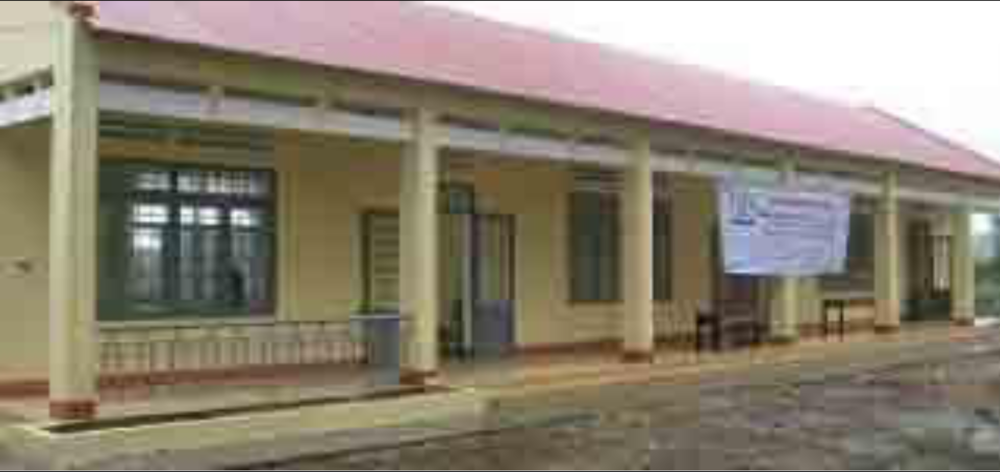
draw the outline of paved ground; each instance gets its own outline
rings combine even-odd
[[[803,349],[811,355],[789,358],[756,354],[757,361],[724,369],[707,369],[696,375],[654,377],[638,382],[639,371],[620,384],[591,386],[584,382],[574,389],[518,388],[497,397],[496,414],[488,420],[483,434],[467,435],[468,428],[482,428],[482,424],[454,425],[427,431],[432,436],[454,434],[453,439],[437,439],[428,443],[257,466],[263,469],[567,469],[1000,469],[1000,329],[974,332],[930,332],[924,338],[913,334],[872,343],[839,343]],[[314,447],[301,448],[301,442],[254,446],[254,450],[198,451],[184,461],[168,456],[133,458],[128,466],[154,470],[203,467],[221,457],[234,464],[250,463],[265,449],[275,449],[275,457],[287,456],[287,451],[310,450],[337,451],[356,450],[359,444],[387,444],[407,435],[388,430],[372,432],[371,441],[359,441],[359,434],[314,438]],[[0,445],[0,469],[18,468]]]
[[[861,358],[828,366],[801,366],[772,371],[759,371],[689,386],[647,385],[560,396],[549,401],[568,423],[519,429],[382,451],[280,464],[281,468],[310,469],[550,469],[964,469],[1000,469],[1000,350],[1000,335],[969,343],[960,343],[917,350],[912,358],[896,357],[884,364]]]

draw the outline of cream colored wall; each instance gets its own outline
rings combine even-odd
[[[47,297],[48,233],[48,128],[40,126],[0,131],[0,210],[4,223],[0,229],[0,299],[3,327],[0,331],[0,381],[24,378],[44,371],[47,365],[48,304]]]
[[[562,333],[566,338],[576,339],[594,322],[584,317],[572,317],[567,314],[568,280],[564,269],[567,265],[568,255],[565,250],[566,216],[571,175],[568,170],[558,165],[520,161],[508,162],[492,159],[474,161],[468,156],[457,156],[458,170],[447,171],[449,180],[476,184],[482,211],[516,216],[517,230],[516,278],[517,306],[517,339],[522,346],[549,342],[554,333]]]
[[[362,304],[361,215],[365,210],[397,208],[400,146],[339,139],[287,135],[279,137],[275,154],[271,160],[216,156],[211,153],[105,140],[100,145],[104,160],[127,157],[274,168],[279,177],[279,289],[278,318],[299,320],[338,319],[352,315]],[[544,162],[461,156],[448,156],[461,165],[444,166],[444,181],[475,183],[482,211],[516,215],[518,228],[517,277],[518,344],[526,347],[614,340],[620,335],[621,304],[574,305],[569,302],[568,245],[568,205],[573,173],[562,165]],[[673,302],[658,307],[658,333],[675,335],[692,331],[695,310],[711,304],[711,249],[706,241],[715,219],[714,183],[705,179],[676,176],[671,181],[673,221]],[[4,179],[0,212],[18,215],[25,221],[12,227],[32,230],[0,235],[0,261],[26,257],[43,260],[46,252],[46,149],[39,149],[45,134],[34,132],[18,140],[17,152],[4,154],[0,179]],[[20,279],[2,278],[0,292],[14,302],[25,330],[1,345],[3,371],[13,377],[44,373],[46,332],[45,281],[43,273]],[[815,322],[818,312],[804,307],[802,322]],[[803,304],[819,303],[806,295]]]
[[[363,301],[362,248],[361,215],[368,209],[398,209],[400,161],[401,148],[397,146],[345,141],[302,140],[288,139],[280,147],[284,188],[282,208],[284,243],[282,274],[288,278],[279,301],[282,316],[287,319],[303,320],[346,317],[360,309]]]
[[[0,1],[0,29],[4,30],[0,37],[0,75],[0,84],[15,79],[47,69],[52,65],[55,52],[56,25],[55,20],[60,13],[48,1]]]
[[[333,96],[404,105],[422,103],[475,116],[481,113],[526,123],[587,129],[588,124],[579,122],[580,115],[534,105],[404,82],[398,83],[347,73],[277,62],[266,63],[268,74],[258,73],[266,64],[246,57],[120,41],[102,42],[103,69],[130,75],[144,75],[185,82],[226,85],[308,97]],[[487,200],[518,214],[520,236],[519,255],[519,341],[526,346],[607,340],[617,338],[622,318],[620,305],[569,305],[567,273],[559,269],[567,267],[566,220],[570,174],[553,164],[534,165],[527,172],[522,163],[513,170],[476,171],[476,178]],[[674,302],[657,306],[657,324],[660,334],[690,332],[696,310],[711,303],[710,247],[704,244],[714,215],[714,190],[710,180],[691,177],[676,178],[674,190]],[[288,273],[285,292],[298,289],[299,296],[283,297],[283,311],[294,316],[319,316],[333,309],[353,308],[360,302],[341,289],[315,289],[295,277],[319,277],[323,267],[313,268],[316,259],[298,254],[310,275]],[[303,223],[301,240],[317,241],[334,236],[356,238],[356,216],[345,226],[333,229],[310,223]],[[807,283],[803,298],[802,323],[818,322],[819,295],[814,283]],[[394,205],[394,194],[384,196],[385,188],[398,181],[398,168],[386,162],[393,169],[374,178],[381,189],[374,198]],[[358,242],[340,248],[315,249],[318,259],[346,263]],[[321,172],[322,161],[304,163],[316,172],[302,172],[308,182],[293,187],[310,188],[324,174],[335,180],[334,171]],[[338,203],[327,206],[292,211],[329,216],[347,211]],[[358,283],[357,262],[346,265],[343,282]],[[755,150],[752,154],[767,155],[766,151],[743,142],[729,141],[719,144]],[[608,119],[608,129],[621,129],[623,122]],[[300,165],[303,159],[284,156],[290,166]],[[861,172],[872,172],[872,165],[855,167]],[[536,270],[529,269],[541,261],[546,265]],[[824,159],[813,164],[843,161]]]
[[[100,43],[103,70],[119,74],[206,85],[217,85],[311,98],[330,98],[362,101],[402,107],[429,106],[440,112],[575,131],[594,129],[614,133],[647,130],[648,125],[603,115],[586,116],[574,111],[511,99],[399,80],[193,48],[151,44],[110,37]],[[658,324],[660,333],[689,331],[696,308],[710,303],[711,283],[708,246],[703,243],[715,204],[710,181],[687,177],[677,180],[675,214],[675,302],[658,307]],[[621,318],[619,305],[568,306],[566,274],[544,270],[521,272],[522,305],[538,306],[551,315],[536,320],[525,318],[520,325],[521,340],[528,344],[543,344],[556,341],[577,342],[604,339],[617,334]],[[543,205],[536,201],[524,207],[532,212],[518,217],[527,221],[538,220],[538,225],[521,226],[524,237],[554,243],[568,239],[558,217],[565,214],[566,198],[556,198],[555,193],[568,191],[568,176],[552,168],[519,175],[511,180],[512,190],[505,190],[502,170],[483,181],[498,189],[496,197],[506,205],[517,206],[527,192],[537,192],[548,198]],[[752,156],[787,155],[789,150],[782,146],[710,133],[657,128],[656,134],[677,143],[685,143]],[[343,291],[301,288],[302,283],[284,282],[283,295],[297,289],[299,296],[283,296],[283,310],[296,316],[320,316],[336,307],[354,307],[359,302]],[[808,169],[854,173],[878,179],[887,169],[881,163],[852,157],[804,151],[794,160]],[[799,322],[806,325],[819,323],[821,297],[834,294],[821,294],[817,280],[807,280],[802,283]],[[304,223],[302,240],[317,240],[338,235],[356,238],[352,220],[347,227],[331,229]],[[540,249],[528,262],[543,260],[555,267],[566,267],[565,247],[553,251]],[[321,259],[344,264],[350,256],[343,250],[328,248],[318,251]],[[851,307],[851,319],[872,319],[875,309],[867,306]],[[335,206],[292,211],[328,216],[345,209]],[[531,293],[538,285],[527,280],[552,281],[555,288],[543,294]],[[397,175],[380,174],[375,180],[387,185],[396,183]],[[542,179],[550,185],[537,188],[523,185],[525,179]],[[292,254],[310,267],[316,263],[307,256]],[[282,165],[296,166],[302,159],[292,158]],[[318,179],[317,174],[303,172],[307,181]],[[322,164],[307,162],[303,165],[313,170]],[[344,276],[352,281],[360,276],[354,272]],[[321,272],[320,268],[308,268],[309,275]],[[292,272],[282,280],[297,280]],[[535,251],[522,245],[521,252]],[[392,199],[383,195],[376,199]]]
[[[285,318],[304,319],[347,316],[361,306],[362,289],[360,216],[364,210],[397,208],[400,148],[396,146],[313,138],[282,139],[279,158],[282,175],[284,254],[281,312]],[[573,173],[563,165],[534,161],[447,154],[447,161],[458,165],[442,165],[442,181],[475,184],[480,211],[512,215],[517,218],[517,339],[523,347],[603,341],[617,338],[620,331],[621,305],[573,305],[569,303],[568,248],[568,205]],[[690,329],[695,308],[708,303],[710,295],[708,272],[710,251],[702,242],[710,226],[714,204],[712,185],[708,181],[686,178],[677,180],[675,254],[681,256],[675,263],[675,288],[677,311],[666,305],[659,307],[662,332]]]
[[[346,317],[361,305],[360,214],[366,208],[396,208],[401,146],[282,134],[273,160],[246,159],[103,141],[100,153],[106,158],[121,156],[194,160],[276,168],[280,183],[279,314],[284,320]],[[554,163],[485,159],[479,156],[473,169],[445,177],[475,181],[487,211],[516,214],[518,222],[518,339],[522,347],[608,340],[620,336],[621,305],[573,305],[569,304],[567,211],[571,174],[567,168]],[[311,96],[334,96],[346,89],[349,97],[370,96],[412,105],[412,92],[444,109],[476,111],[528,123],[538,122],[580,125],[580,115],[502,99],[406,84],[407,93],[394,93],[383,81],[279,62],[259,62],[248,58],[138,43],[104,41],[99,45],[103,70],[199,83],[230,85]],[[712,181],[691,177],[675,177],[672,187],[674,233],[673,302],[658,307],[658,329],[661,334],[690,332],[696,310],[711,303],[710,247],[706,239],[714,218],[715,199]],[[0,233],[0,265],[10,258],[30,258],[43,268],[47,251],[47,134],[4,131],[0,136],[0,197],[0,214],[13,215],[25,224]],[[22,330],[2,330],[0,341],[0,378],[44,375],[47,313],[46,282],[42,269],[23,278],[0,277],[0,294]],[[46,63],[47,39],[31,43],[39,51],[0,60],[0,74]],[[800,321],[807,324],[818,321],[819,291],[813,280],[804,283]],[[37,2],[5,2],[1,12],[23,9],[24,13],[0,19],[44,17],[51,10],[30,5]],[[857,317],[871,317],[871,308],[854,310]],[[873,165],[858,166],[853,169],[871,173]],[[613,120],[606,123],[613,130],[623,123]]]
[[[673,334],[693,331],[694,319],[698,310],[711,306],[714,280],[711,239],[716,222],[716,196],[715,183],[709,179],[674,176],[670,182],[673,237],[672,261],[673,300],[669,308],[661,307],[658,318],[659,334]]]
[[[279,291],[278,316],[286,320],[337,319],[352,315],[362,306],[361,215],[368,209],[397,209],[401,146],[341,139],[287,135],[280,137],[272,163],[203,157],[196,152],[104,141],[101,150],[106,159],[121,156],[185,156],[183,160],[240,165],[265,165],[277,170],[280,184]],[[442,180],[475,184],[481,211],[515,216],[517,220],[517,339],[523,347],[605,341],[620,336],[621,304],[569,304],[568,245],[568,205],[573,173],[564,165],[538,161],[446,154],[447,160],[458,165],[443,164]],[[691,330],[695,310],[710,303],[710,248],[703,243],[713,220],[714,192],[711,181],[678,176],[672,189],[674,219],[674,303],[658,306],[658,328],[664,334]]]
[[[361,214],[368,209],[397,209],[401,146],[313,136],[280,135],[273,158],[222,156],[202,151],[106,140],[100,142],[103,160],[127,157],[274,168],[279,178],[279,233],[278,318],[292,320],[339,319],[355,313],[362,305]],[[569,303],[568,244],[568,206],[573,174],[565,165],[541,161],[462,156],[448,153],[442,180],[475,184],[482,211],[516,215],[518,228],[517,275],[518,342],[523,348],[613,340],[619,338],[622,305],[576,305]],[[673,175],[670,186],[673,216],[673,302],[657,306],[658,333],[675,335],[692,331],[695,311],[712,303],[711,248],[707,241],[715,219],[715,189],[711,180]],[[43,268],[47,245],[47,157],[45,129],[5,133],[0,159],[0,213],[14,215],[13,229],[0,233],[0,263],[25,258],[36,261]],[[0,294],[11,308],[10,316],[24,328],[0,332],[0,378],[19,378],[44,375],[47,313],[45,273],[39,272],[22,277],[0,277]],[[818,288],[807,282],[799,320],[806,324],[818,322]],[[870,316],[869,309],[855,316]]]
[[[336,140],[308,139],[285,139],[280,148],[285,182],[283,226],[291,251],[282,265],[282,274],[289,279],[281,307],[285,317],[298,319],[347,315],[361,304],[360,213],[369,208],[396,208],[400,148]],[[573,304],[569,303],[568,205],[573,173],[563,165],[512,159],[492,159],[481,156],[449,156],[461,165],[444,167],[442,180],[475,184],[481,211],[516,215],[518,232],[517,275],[517,340],[522,347],[559,345],[612,340],[619,336],[622,317],[622,304]],[[658,333],[669,336],[692,332],[695,311],[711,304],[712,289],[711,248],[706,242],[715,221],[715,187],[711,180],[675,175],[671,181],[673,221],[673,301],[657,306]],[[819,288],[812,280],[803,291],[802,323],[818,323]],[[871,309],[853,309],[855,317],[872,316]]]

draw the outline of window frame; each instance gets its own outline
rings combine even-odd
[[[569,286],[569,301],[571,305],[595,305],[624,303],[624,288],[623,265],[625,253],[622,223],[622,198],[618,193],[592,190],[572,190],[569,196],[567,262]],[[672,200],[668,196],[656,195],[654,201],[653,226],[654,302],[660,304],[673,302],[673,258],[674,224]],[[608,225],[612,229],[600,228],[595,232],[588,230],[591,235],[586,244],[590,251],[580,249],[581,222],[575,219],[581,216],[577,198],[607,199],[598,205],[611,206],[610,210],[605,208],[587,215],[591,224]],[[589,274],[584,271],[593,269],[599,272],[604,268],[610,268],[610,275]],[[608,254],[602,244],[610,244],[612,248]],[[610,255],[611,264],[603,260]],[[601,283],[611,283],[610,287],[604,287]],[[589,280],[581,281],[578,277],[584,277]],[[580,263],[586,257],[587,263]],[[609,243],[601,239],[611,239]],[[610,280],[601,280],[607,276]]]
[[[672,303],[674,295],[674,225],[673,202],[671,198],[663,196],[656,196],[654,203],[654,248],[653,252],[654,262],[654,303]],[[663,249],[664,253],[657,253],[658,249]]]
[[[569,302],[574,305],[618,304],[622,302],[622,282],[621,271],[622,255],[620,211],[620,198],[612,192],[573,190],[569,196],[568,227],[569,232],[568,239]],[[593,206],[588,205],[588,211],[598,207],[598,211],[582,212],[579,203],[582,197],[599,202]],[[610,286],[602,286],[602,277],[608,277]],[[604,254],[605,245],[610,246],[610,253]],[[579,231],[584,225],[589,227],[586,231]],[[610,264],[604,259],[611,258]],[[613,210],[608,210],[605,206],[610,206]],[[611,239],[610,244],[604,239]]]
[[[99,171],[102,177],[99,194],[99,212],[103,213],[109,204],[122,212],[122,219],[114,222],[116,227],[106,228],[102,218],[100,231],[117,238],[124,245],[130,245],[129,238],[135,229],[151,226],[130,221],[129,213],[135,205],[165,205],[168,209],[168,222],[163,225],[167,247],[162,252],[167,261],[163,270],[167,295],[161,304],[162,310],[146,311],[136,308],[142,302],[129,297],[126,285],[115,288],[118,299],[107,300],[104,289],[97,287],[101,302],[98,311],[98,322],[105,324],[154,323],[161,322],[222,322],[243,319],[268,319],[277,317],[280,258],[280,237],[281,221],[278,213],[280,194],[278,173],[274,168],[216,163],[192,163],[169,160],[112,157],[101,159]],[[245,209],[262,212],[264,221],[253,233],[266,235],[269,258],[267,265],[266,299],[258,303],[245,303],[243,307],[210,306],[206,303],[185,302],[181,299],[180,244],[185,227],[180,220],[183,207],[207,207],[218,207],[221,211],[219,226],[225,253],[232,254],[236,245],[236,233],[244,228],[235,226],[228,215],[234,210]],[[198,193],[185,194],[180,188],[178,175],[187,172],[243,173],[263,177],[269,191],[262,196]],[[117,281],[107,277],[106,272],[111,268],[127,276],[130,261],[129,246],[118,248],[121,252],[107,254],[102,244],[98,251],[98,284]],[[165,172],[168,176],[170,188],[142,190],[118,181],[110,183],[103,179],[109,175],[135,175],[144,171]]]
[[[848,240],[848,245],[845,263],[845,270],[844,274],[827,275],[819,277],[819,284],[822,292],[835,295],[842,294],[874,294],[875,290],[876,242],[877,215],[870,211],[856,209],[851,212],[851,229]],[[861,257],[852,253],[855,247],[854,238],[858,218],[865,218],[867,246],[862,255],[868,257]],[[852,265],[856,259],[867,260],[863,271]]]

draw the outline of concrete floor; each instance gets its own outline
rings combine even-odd
[[[523,448],[552,446],[542,441],[548,430],[536,426],[543,422],[585,418],[587,422],[567,437],[622,433],[631,438],[633,423],[681,422],[671,415],[679,412],[683,416],[701,412],[707,407],[730,405],[744,397],[754,419],[787,413],[781,405],[768,413],[756,413],[757,406],[771,405],[771,399],[784,395],[768,390],[755,397],[743,393],[761,391],[751,386],[791,378],[796,382],[848,372],[854,374],[932,356],[952,356],[960,350],[965,355],[978,352],[991,353],[1000,342],[1000,331],[993,329],[961,329],[921,326],[895,336],[856,335],[842,341],[809,340],[793,348],[770,348],[699,356],[689,352],[664,352],[655,366],[622,366],[614,353],[600,353],[525,357],[504,362],[454,365],[448,367],[446,380],[453,385],[473,387],[489,398],[493,406],[490,416],[481,424],[445,425],[425,430],[378,431],[360,442],[356,433],[341,437],[315,438],[310,448],[343,456],[359,449],[388,449],[412,436],[434,443],[440,435],[467,439],[477,445],[477,431],[514,428],[524,433],[498,434],[507,441],[511,436],[533,438],[539,443],[519,446]],[[127,416],[139,413],[170,413],[327,397],[333,392],[366,391],[372,387],[356,377],[313,376],[256,384],[236,384],[142,390],[109,395],[104,404],[104,417]],[[44,400],[3,405],[9,413],[1,417],[10,422],[44,418]],[[504,468],[503,455],[518,457],[502,444],[488,447],[483,454],[499,457],[500,462],[487,462],[479,467]],[[377,468],[424,468],[419,459],[412,463],[405,447],[398,462],[392,466],[379,462]],[[272,447],[276,456],[301,448],[301,440],[283,445],[278,439]],[[705,429],[705,423],[686,425],[682,431]],[[161,456],[156,468],[174,468]],[[197,460],[220,456],[207,450]],[[245,457],[255,457],[261,445],[250,452],[244,450]],[[145,458],[129,465],[144,469]],[[644,416],[647,411],[661,412],[663,416]],[[226,458],[239,459],[240,453],[234,452]],[[562,461],[581,468],[587,464]],[[547,454],[541,453],[534,460],[543,460]],[[188,466],[204,463],[187,461]],[[605,429],[603,421],[614,426]]]
[[[937,326],[920,326],[911,328],[896,336],[887,337],[870,334],[855,334],[844,340],[833,338],[829,340],[816,339],[806,340],[793,347],[767,347],[716,354],[698,354],[688,351],[665,351],[660,353],[656,364],[651,366],[627,366],[620,363],[616,352],[600,352],[525,356],[508,360],[465,363],[449,363],[443,380],[449,386],[474,389],[489,397],[498,399],[528,397],[552,392],[607,385],[691,379],[714,373],[739,370],[761,365],[789,364],[847,353],[890,351],[903,347],[947,340],[960,341],[976,335],[976,331]],[[182,413],[223,408],[245,407],[351,395],[386,387],[384,375],[366,376],[332,372],[256,381],[237,381],[213,384],[166,386],[107,391],[102,399],[101,418],[114,418],[138,415]],[[0,403],[0,415],[28,422],[46,422],[47,404],[44,399]]]
[[[700,375],[696,382],[654,382],[602,387],[519,400],[509,399],[505,410],[560,410],[564,416],[576,411],[578,420],[569,424],[547,425],[392,448],[266,465],[262,467],[303,470],[826,470],[992,470],[1000,468],[1000,408],[996,400],[1000,391],[1000,332],[992,331],[974,337],[938,338],[923,344],[897,344],[891,349],[829,352],[827,358],[809,358],[789,366],[764,365]]]

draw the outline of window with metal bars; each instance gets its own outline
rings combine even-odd
[[[874,273],[875,267],[875,216],[869,213],[855,212],[851,216],[850,228],[846,260],[846,269],[844,273],[824,276],[820,278],[820,283],[823,290],[830,293],[843,292],[849,292],[868,293],[874,291],[875,281]]]
[[[616,193],[577,191],[570,196],[570,258],[571,302],[576,303],[613,303],[621,301],[622,291],[621,257],[623,252],[622,246],[619,197]],[[671,241],[672,234],[669,199],[657,198],[654,208],[654,295],[657,302],[667,302],[672,298]]]
[[[275,266],[275,180],[272,171],[154,164],[123,161],[103,163],[101,173],[99,277],[100,317],[102,321],[144,321],[185,317],[238,317],[271,315],[274,310]]]

